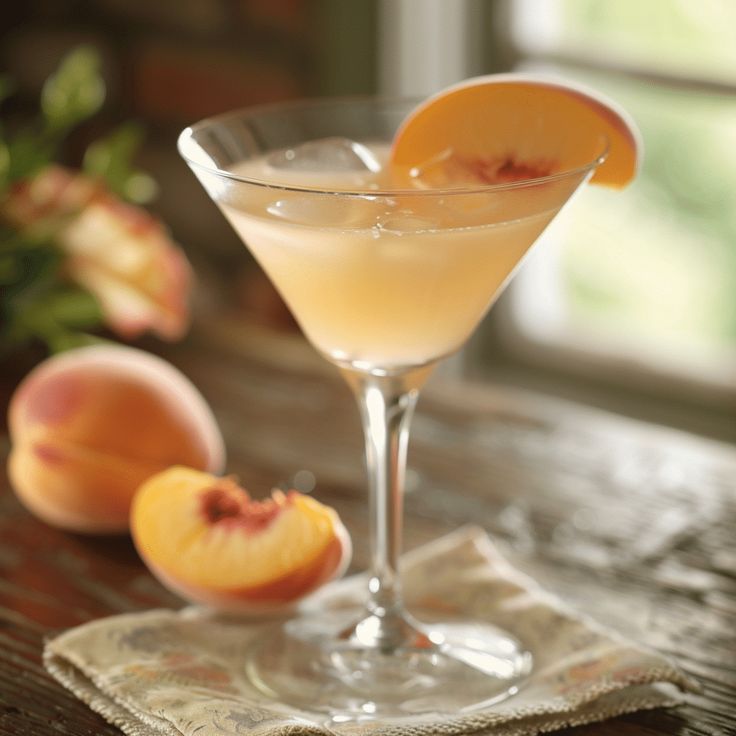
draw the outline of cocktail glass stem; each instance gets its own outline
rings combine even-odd
[[[343,368],[343,374],[355,394],[360,411],[365,439],[366,459],[370,496],[371,567],[368,588],[367,616],[342,635],[362,645],[389,654],[402,647],[427,648],[430,643],[404,610],[399,569],[399,561],[402,545],[403,499],[410,423],[421,387],[431,371],[431,366],[392,374],[376,374]]]

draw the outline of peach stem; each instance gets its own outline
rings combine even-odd
[[[377,375],[343,368],[343,374],[357,398],[364,428],[370,496],[371,540],[371,563],[367,616],[342,637],[355,639],[362,645],[390,653],[401,647],[425,646],[419,641],[424,638],[404,611],[398,565],[402,542],[403,496],[410,422],[420,389],[432,369],[422,368],[391,375]]]

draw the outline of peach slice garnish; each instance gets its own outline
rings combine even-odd
[[[142,485],[134,499],[131,516],[131,531],[139,553],[155,576],[167,587],[188,600],[226,611],[254,614],[274,612],[287,607],[345,571],[351,557],[351,545],[348,533],[334,510],[296,491],[273,491],[271,497],[262,501],[254,500],[232,478],[221,478],[181,466],[156,474]]]
[[[431,97],[416,108],[401,125],[395,136],[391,156],[392,171],[398,182],[430,187],[500,184],[543,177],[577,169],[604,157],[595,170],[590,182],[622,189],[635,177],[641,156],[641,137],[633,121],[617,104],[586,88],[552,80],[517,74],[498,74],[466,80]]]

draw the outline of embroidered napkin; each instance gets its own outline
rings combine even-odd
[[[66,632],[47,643],[43,658],[50,673],[83,701],[130,736],[210,736],[228,734],[255,736],[416,736],[469,734],[480,730],[505,736],[525,736],[600,720],[632,711],[677,704],[682,690],[697,690],[697,685],[660,655],[627,641],[572,612],[507,563],[480,529],[468,526],[406,555],[403,572],[406,603],[426,609],[439,606],[444,613],[465,613],[469,618],[491,622],[515,634],[534,653],[534,671],[518,694],[488,708],[464,714],[343,723],[325,722],[325,716],[292,709],[258,694],[243,676],[244,651],[270,624],[224,619],[195,607],[180,611],[158,610],[116,616],[88,623]],[[356,575],[322,590],[315,604],[322,606],[351,597],[361,600],[366,577]]]

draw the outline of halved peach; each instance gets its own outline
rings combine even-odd
[[[12,448],[8,462],[8,474],[14,490],[26,507],[47,523],[72,531],[91,533],[127,532],[131,500],[140,484],[150,476],[178,462],[217,473],[224,465],[224,443],[215,419],[201,394],[181,372],[165,361],[144,351],[117,345],[97,345],[68,351],[40,363],[17,387],[10,404],[9,425]]]
[[[131,530],[136,547],[151,571],[164,585],[186,599],[226,611],[256,614],[281,610],[344,572],[351,557],[350,537],[335,511],[296,491],[273,491],[270,499],[255,501],[232,478],[221,478],[185,467],[173,467],[147,480],[135,496],[131,516]]]
[[[636,175],[642,150],[640,134],[630,117],[617,105],[596,92],[564,82],[518,74],[498,74],[470,79],[448,88],[420,104],[401,125],[395,136],[391,156],[392,171],[399,181],[433,187],[497,184],[537,178],[580,168],[602,158],[590,182],[618,188],[626,186]]]

